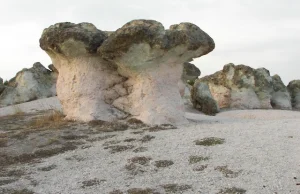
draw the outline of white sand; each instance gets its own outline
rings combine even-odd
[[[39,194],[65,193],[80,194],[85,193],[89,194],[108,193],[116,188],[125,191],[131,188],[154,188],[160,193],[166,193],[159,185],[174,183],[191,185],[192,189],[182,193],[198,193],[213,194],[218,193],[220,189],[234,187],[245,189],[247,194],[285,194],[289,193],[300,194],[300,187],[295,184],[300,182],[300,112],[273,110],[239,110],[223,112],[214,117],[207,116],[193,112],[189,112],[185,115],[194,122],[179,129],[154,132],[146,132],[142,134],[132,134],[132,130],[109,133],[118,135],[110,140],[122,140],[131,137],[139,139],[148,134],[156,137],[146,144],[138,141],[128,143],[122,142],[118,145],[130,145],[147,147],[148,151],[140,153],[135,153],[130,150],[113,154],[109,153],[109,149],[104,149],[103,141],[91,143],[92,147],[85,149],[79,149],[46,159],[41,163],[28,166],[28,171],[33,173],[28,176],[39,183],[36,187],[26,186]],[[128,162],[127,160],[135,156],[148,156],[152,158],[148,166],[140,166],[146,172],[133,176],[124,167]],[[226,139],[224,144],[208,147],[195,145],[194,141],[207,137],[216,137]],[[158,160],[171,160],[175,163],[168,168],[158,169],[153,164]],[[190,155],[207,156],[211,159],[195,164],[189,164]],[[227,177],[216,169],[219,166],[225,166],[236,173],[236,177]],[[82,182],[95,178],[102,180],[99,184],[90,187],[82,188]],[[41,167],[45,167],[51,165],[58,165],[55,169],[45,172],[36,170]],[[201,166],[207,164],[207,168],[199,172],[193,171],[193,168]],[[29,185],[25,182],[17,182],[15,186]],[[66,160],[66,158],[76,156],[80,160]]]

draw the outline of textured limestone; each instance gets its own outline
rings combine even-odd
[[[51,97],[56,95],[56,85],[55,85],[57,77],[57,73],[47,70],[42,64],[38,63],[33,64],[33,67],[28,69],[24,69],[16,74],[16,76],[8,82],[8,84],[3,91],[0,96],[0,106],[2,107],[10,105],[17,104],[38,99],[42,98]]]
[[[169,30],[165,30],[161,23],[151,20],[133,20],[114,32],[107,32],[101,31],[91,24],[85,23],[78,24],[66,23],[56,24],[45,29],[40,40],[40,45],[48,54],[51,58],[54,66],[59,72],[57,87],[58,97],[68,118],[87,121],[96,119],[109,120],[131,116],[149,124],[159,124],[168,123],[179,124],[187,122],[184,116],[183,106],[178,86],[183,70],[183,63],[192,59],[208,53],[214,49],[214,41],[198,27],[189,23],[183,23],[171,26]]]
[[[120,118],[125,116],[125,114],[105,102],[105,98],[113,98],[113,94],[109,95],[106,91],[125,80],[116,71],[116,66],[104,60],[96,53],[97,49],[107,37],[105,33],[97,29],[94,25],[87,23],[74,24],[70,23],[59,23],[45,29],[40,40],[40,45],[42,49],[46,51],[51,58],[54,66],[59,73],[57,83],[57,94],[63,108],[64,113],[67,115],[67,119],[82,120],[82,121],[97,120],[113,121],[115,119]]]
[[[289,83],[287,87],[291,97],[292,101],[292,107],[295,109],[300,110],[300,80],[294,80],[290,82]]]
[[[220,108],[243,109],[269,109],[273,108],[280,109],[291,109],[291,104],[289,95],[286,88],[278,75],[271,77],[269,72],[267,69],[263,68],[254,69],[248,66],[242,65],[227,64],[223,68],[223,70],[217,72],[211,75],[203,77],[196,81],[194,87],[201,82],[207,83],[209,87],[211,93]]]
[[[126,96],[121,97],[114,101],[113,105],[128,113],[134,117],[147,123],[156,124],[169,123],[180,124],[188,122],[184,116],[184,109],[178,86],[183,70],[183,63],[192,59],[206,54],[214,49],[214,42],[209,36],[198,27],[189,23],[183,23],[171,26],[169,30],[165,30],[161,23],[151,20],[135,20],[126,24],[121,28],[111,34],[97,51],[106,59],[111,61],[117,65],[119,74],[127,78],[125,85],[131,89],[130,93]]]

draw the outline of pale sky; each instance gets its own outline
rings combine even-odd
[[[231,62],[237,65],[244,64],[254,68],[263,67],[268,68],[271,74],[279,74],[286,84],[293,79],[300,79],[300,63],[298,57],[300,53],[300,0],[294,0],[145,0],[53,0],[49,1],[41,0],[1,0],[0,9],[0,40],[1,44],[0,51],[0,75],[4,80],[12,78],[20,69],[31,67],[34,62],[41,62],[45,67],[52,63],[50,58],[39,46],[39,39],[42,33],[43,29],[55,23],[68,21],[73,23],[86,22],[93,23],[99,30],[115,30],[132,19],[153,19],[159,21],[168,29],[170,25],[182,22],[190,22],[197,25],[214,39],[216,46],[215,50],[205,56],[195,59],[194,63],[202,72],[202,76],[210,74],[222,69],[223,65]]]

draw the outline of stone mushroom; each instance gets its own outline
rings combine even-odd
[[[117,108],[148,124],[162,124],[166,123],[181,124],[188,122],[185,117],[183,104],[177,83],[180,81],[183,69],[183,63],[192,59],[206,54],[213,50],[215,46],[213,39],[198,27],[190,23],[183,23],[176,25],[172,25],[169,30],[165,30],[162,24],[156,21],[150,20],[133,20],[111,34],[98,49],[98,52],[104,59],[116,64],[118,73],[127,79],[123,86],[127,89],[128,94],[118,98],[113,101],[112,105]]]
[[[67,119],[82,120],[82,121],[101,120],[111,121],[115,119],[124,117],[125,114],[104,101],[104,91],[113,86],[124,81],[124,78],[117,73],[116,68],[112,63],[106,61],[97,53],[97,49],[107,37],[106,33],[99,30],[92,24],[86,23],[75,24],[67,22],[68,23],[59,23],[51,26],[45,29],[40,39],[40,46],[50,57],[54,66],[59,73],[57,83],[57,94],[62,106]]]

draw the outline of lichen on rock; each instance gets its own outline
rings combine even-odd
[[[279,109],[291,109],[290,97],[285,86],[278,75],[271,77],[269,72],[267,69],[263,68],[254,69],[248,66],[244,65],[235,65],[231,63],[224,66],[222,70],[217,72],[213,74],[199,79],[195,81],[194,88],[198,88],[199,83],[204,83],[208,84],[211,94],[217,103],[220,108],[231,109],[270,109],[274,108]]]

